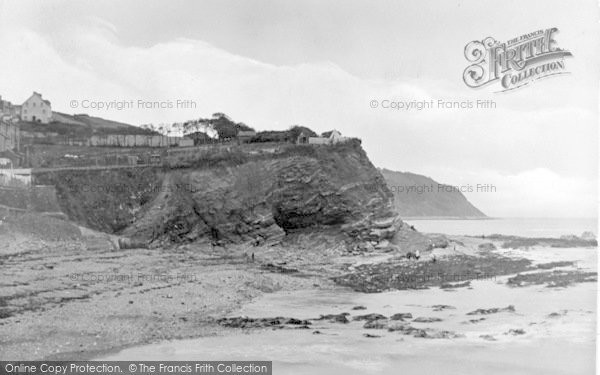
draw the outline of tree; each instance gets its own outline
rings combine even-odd
[[[303,132],[304,132],[306,136],[311,137],[316,137],[317,133],[310,129],[310,128],[298,125],[294,125],[288,130],[290,137],[290,139],[294,140],[298,138],[299,135]]]

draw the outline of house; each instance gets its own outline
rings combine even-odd
[[[20,106],[13,105],[11,102],[2,99],[0,95],[0,119],[7,122],[11,122],[14,120],[18,120],[20,116]]]
[[[341,132],[338,131],[334,129],[334,130],[322,133],[322,137],[327,138],[328,138],[331,144],[336,144],[342,142],[344,142],[348,140],[348,138],[342,136]]]
[[[248,143],[256,136],[256,132],[254,131],[244,131],[240,130],[239,132],[238,130],[237,137],[238,143]]]
[[[326,145],[331,145],[339,143],[348,141],[350,139],[342,136],[340,132],[336,130],[326,132],[322,133],[320,137],[309,137],[308,141],[309,144]]]
[[[347,138],[342,136],[340,132],[336,130],[332,130],[328,138],[329,138],[331,144],[336,144],[341,142],[345,142],[347,139]]]
[[[50,101],[43,99],[41,94],[36,92],[32,92],[34,93],[22,104],[21,109],[21,121],[37,122],[47,124],[52,120],[52,112],[51,105]]]
[[[301,131],[296,140],[296,144],[308,144],[309,142],[309,136],[305,131]]]

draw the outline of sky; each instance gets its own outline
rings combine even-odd
[[[52,103],[53,110],[68,113],[83,113],[135,124],[183,121],[222,112],[259,130],[286,129],[297,123],[321,132],[336,128],[347,136],[360,137],[364,148],[375,166],[426,175],[439,182],[461,187],[470,201],[488,215],[498,217],[595,217],[598,206],[598,153],[599,9],[596,1],[526,1],[437,0],[401,1],[265,1],[202,1],[180,0],[160,1],[32,1],[0,0],[0,88],[2,97],[19,104],[36,90]],[[465,44],[491,36],[501,41],[555,26],[558,45],[574,55],[564,61],[570,74],[540,80],[522,89],[501,93],[491,88],[469,89],[461,77],[469,64],[464,55]],[[493,100],[495,109],[452,109],[396,110],[382,107],[385,100],[392,102],[431,100],[449,102]],[[131,101],[136,105],[121,110],[90,108],[90,104]],[[173,103],[174,108],[144,108],[147,102]],[[476,192],[476,185],[494,185],[495,192]],[[195,102],[195,108],[177,108],[177,100]]]

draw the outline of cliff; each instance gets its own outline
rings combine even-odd
[[[441,184],[428,177],[408,172],[396,172],[382,168],[381,172],[389,188],[392,192],[394,196],[394,206],[398,213],[403,217],[450,217],[483,218],[487,216],[469,202],[461,192],[448,185]]]
[[[36,176],[37,182],[56,186],[61,209],[73,220],[95,229],[121,234],[156,245],[202,241],[224,244],[255,241],[264,242],[275,241],[290,233],[335,229],[345,234],[351,239],[376,242],[393,237],[402,223],[394,209],[392,195],[379,171],[373,166],[357,140],[333,146],[282,145],[266,152],[240,147],[225,148],[208,157],[193,161],[172,163],[162,168],[140,168],[87,171],[61,171],[41,173]]]

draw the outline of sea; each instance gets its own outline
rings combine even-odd
[[[512,235],[524,237],[549,238],[558,238],[563,235],[575,235],[579,236],[584,232],[591,232],[598,235],[598,218],[490,218],[488,219],[412,219],[405,220],[409,225],[413,225],[418,231],[426,233],[440,233],[452,235],[465,235],[476,236],[497,234],[508,235]]]
[[[264,294],[229,315],[234,316],[265,317],[280,316],[304,319],[315,318],[322,314],[350,312],[350,320],[357,314],[376,313],[390,316],[396,313],[412,313],[414,317],[432,317],[442,319],[434,323],[410,323],[413,327],[453,331],[460,334],[460,338],[438,339],[417,338],[385,330],[365,329],[362,321],[352,321],[347,324],[315,322],[310,329],[237,331],[194,339],[169,341],[130,348],[99,359],[106,360],[273,360],[273,374],[299,375],[308,374],[344,375],[355,374],[397,374],[414,375],[433,374],[478,375],[523,374],[595,374],[596,328],[596,298],[598,291],[596,282],[578,283],[565,288],[550,288],[543,285],[512,287],[507,285],[508,276],[501,276],[490,280],[473,280],[470,287],[447,290],[432,288],[425,290],[405,290],[366,294],[343,288],[285,291]],[[528,237],[555,237],[586,232],[597,233],[597,219],[540,219],[509,218],[482,220],[409,220],[419,231],[463,235],[487,235],[495,233]],[[498,249],[504,256],[530,259],[535,264],[573,260],[576,264],[561,269],[597,272],[597,248],[547,248],[538,246],[524,249]],[[513,305],[516,311],[482,315],[469,314],[476,309],[504,308]],[[354,306],[364,306],[365,310],[354,311]],[[450,306],[439,311],[438,305]]]

